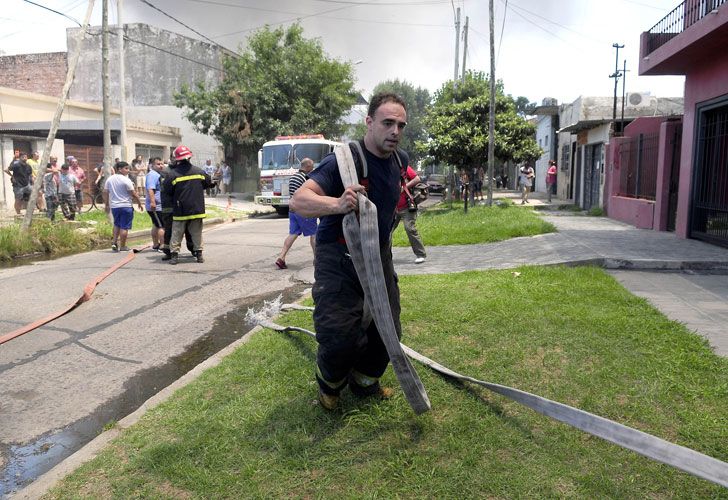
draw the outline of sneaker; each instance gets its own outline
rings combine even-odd
[[[119,251],[126,252],[130,251],[129,250],[129,247],[125,246],[123,246],[119,248]]]
[[[160,251],[160,245],[158,244],[159,245],[154,245],[152,248],[153,251],[158,252]]]
[[[281,269],[287,269],[287,266],[284,260],[278,258],[275,263],[278,268]]]
[[[171,265],[177,265],[178,263],[178,254],[176,253],[172,253],[170,256],[170,257],[169,261]]]
[[[197,251],[196,256],[196,262],[199,263],[204,263],[204,260],[201,249],[200,251]]]
[[[417,257],[414,261],[415,264],[420,264],[424,262],[425,262],[426,258],[424,257]]]
[[[326,394],[319,390],[318,397],[319,404],[325,409],[330,411],[335,409],[338,403],[339,398],[338,396]]]
[[[112,244],[111,248],[112,252],[118,252],[119,250],[118,246],[116,245],[118,244]]]

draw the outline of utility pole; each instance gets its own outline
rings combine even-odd
[[[108,14],[109,0],[102,0],[102,92],[103,124],[104,165],[103,168],[105,173],[109,174],[112,160],[111,145],[110,116],[111,112],[109,85],[109,43]]]
[[[126,121],[125,96],[125,61],[124,38],[124,31],[122,19],[122,12],[123,0],[117,0],[118,37],[119,55],[119,93],[120,127],[120,135],[121,155],[120,159],[127,162],[127,148]]]
[[[614,78],[615,82],[614,83],[613,113],[613,122],[616,121],[617,93],[618,83],[619,79],[622,75],[619,71],[618,63],[619,51],[620,48],[624,48],[624,45],[619,45],[618,43],[614,43],[613,46],[616,50],[615,70],[614,74],[610,75],[610,78]]]
[[[622,88],[622,92],[621,115],[621,131],[624,132],[624,113],[626,93],[626,71],[627,73],[626,64],[626,60],[624,60],[623,73]]]
[[[494,22],[494,0],[489,0],[489,12],[490,66],[490,75],[489,79],[490,87],[489,110],[489,133],[488,156],[488,206],[492,206],[493,200],[493,183],[494,165],[495,161],[494,156],[495,113],[496,95],[495,64]]]
[[[466,19],[464,27],[464,45],[463,52],[462,75],[462,80],[465,81],[466,69],[466,62],[468,46],[468,36],[469,16],[466,16]]]
[[[455,23],[456,37],[455,54],[454,77],[454,81],[457,81],[459,72],[459,50],[460,28],[460,8],[458,7],[456,11],[456,18]]]
[[[50,128],[43,153],[38,168],[38,179],[35,181],[27,207],[25,217],[22,224],[22,228],[26,230],[31,226],[33,212],[42,183],[42,178],[49,160],[51,152],[68,95],[75,76],[75,72],[80,55],[82,42],[85,37],[93,10],[94,0],[89,1],[83,24],[76,34],[74,51],[70,55],[66,78]]]

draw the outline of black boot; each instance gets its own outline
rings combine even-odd
[[[178,263],[178,253],[176,252],[174,252],[170,254],[170,264],[173,265],[177,265]]]
[[[164,254],[164,255],[161,260],[163,261],[167,261],[171,259],[171,252],[169,248],[166,248],[162,250]]]
[[[196,259],[197,263],[204,263],[204,259],[202,254],[202,250],[198,250],[196,253]]]

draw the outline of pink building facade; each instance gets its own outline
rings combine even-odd
[[[639,75],[685,75],[684,113],[680,153],[675,230],[677,235],[684,238],[695,238],[728,247],[728,0],[686,0],[641,37]],[[655,229],[665,228],[660,215],[666,208],[655,201],[653,208],[657,213]],[[663,175],[663,186],[658,179],[658,191],[665,188]]]

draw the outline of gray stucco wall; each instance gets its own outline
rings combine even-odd
[[[218,84],[222,78],[221,50],[214,45],[145,24],[124,24],[125,34],[129,40],[125,41],[125,83],[126,103],[130,106],[162,106],[173,105],[173,95],[186,83],[193,86],[199,80],[213,86]],[[74,83],[70,92],[72,99],[98,103],[102,102],[101,87],[101,27],[92,27],[82,44],[82,54],[77,67]],[[110,90],[112,105],[119,106],[119,94],[118,37],[113,32],[110,36]],[[67,46],[70,54],[75,50],[75,32],[81,28],[68,28],[67,33]]]

